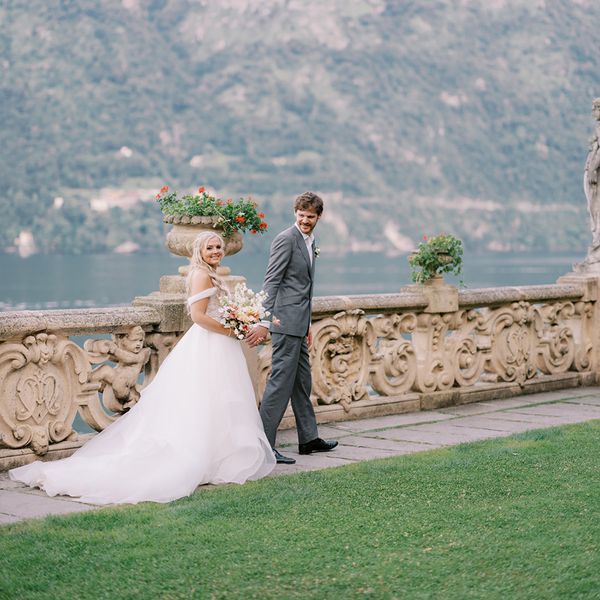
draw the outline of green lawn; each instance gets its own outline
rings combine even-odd
[[[109,509],[0,527],[0,598],[101,598],[332,598],[547,599],[600,598],[600,426],[599,422],[539,431],[507,438],[336,469],[275,478],[249,484],[210,489],[169,505],[147,505]]]

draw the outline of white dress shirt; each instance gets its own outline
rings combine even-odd
[[[300,232],[305,242],[307,249],[311,266],[313,261],[313,250],[312,246],[314,241],[314,236],[311,232],[310,236],[306,234],[301,231],[297,224],[295,224],[296,227]]]

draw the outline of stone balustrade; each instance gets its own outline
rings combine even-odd
[[[0,312],[0,471],[27,462],[37,455],[57,458],[68,455],[87,438],[74,432],[74,422],[77,415],[94,430],[100,431],[138,400],[142,385],[150,381],[164,358],[189,324],[186,320],[182,297],[163,299],[162,310],[151,306],[131,306],[119,308]],[[164,331],[164,323],[170,323],[172,330]],[[77,343],[78,338],[85,338],[82,345]]]
[[[425,285],[409,286],[395,294],[320,297],[314,299],[311,356],[313,375],[313,398],[319,422],[324,422],[433,408],[558,388],[595,384],[599,366],[597,277],[566,276],[553,285],[493,288],[461,291],[438,280]],[[152,379],[162,361],[190,324],[183,294],[158,292],[120,308],[49,311],[0,312],[0,469],[11,468],[40,456],[56,458],[69,454],[88,438],[74,431],[76,415],[98,432],[137,402],[142,387]],[[268,344],[248,358],[260,398],[270,369],[270,348]],[[293,425],[293,415],[287,413],[281,426]]]
[[[439,282],[423,286],[408,286],[403,293],[371,296],[322,297],[315,300],[313,308],[313,346],[311,350],[313,377],[313,400],[321,421],[343,420],[398,412],[431,409],[451,405],[553,389],[595,383],[598,361],[596,301],[596,282],[565,278],[568,282],[552,285],[495,288],[461,291]],[[269,363],[269,350],[261,351],[260,390],[264,389]]]

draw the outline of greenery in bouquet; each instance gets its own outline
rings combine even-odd
[[[196,194],[189,194],[178,196],[176,191],[171,191],[168,186],[164,186],[155,197],[163,214],[167,216],[181,216],[196,217],[209,216],[218,218],[217,225],[222,228],[223,234],[226,238],[236,231],[244,232],[249,230],[253,234],[264,233],[269,225],[264,221],[265,215],[257,210],[257,203],[250,198],[241,198],[236,201],[229,199],[225,201],[210,194],[204,187],[200,187]]]
[[[424,235],[423,240],[415,251],[407,258],[411,268],[411,275],[413,282],[423,283],[442,273],[452,273],[459,276],[462,270],[463,245],[461,240],[452,235],[442,234],[428,238]]]

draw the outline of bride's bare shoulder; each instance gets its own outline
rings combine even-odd
[[[201,292],[210,288],[215,287],[208,273],[204,271],[200,270],[196,270],[191,274],[190,287],[190,293],[195,294]]]

